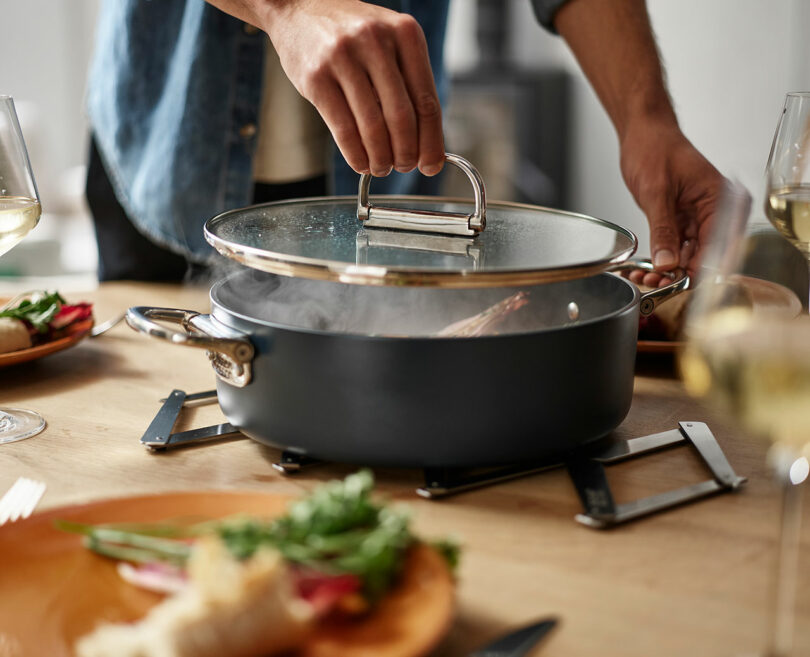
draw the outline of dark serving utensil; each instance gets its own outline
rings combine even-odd
[[[544,637],[557,625],[557,618],[546,618],[531,623],[518,629],[513,630],[471,653],[467,657],[523,657]]]

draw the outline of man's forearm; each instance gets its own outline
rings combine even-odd
[[[666,88],[661,63],[650,25],[644,0],[570,0],[559,9],[554,19],[555,27],[570,47],[611,119],[621,140],[627,129],[634,121],[654,119],[677,122]]]
[[[644,0],[570,0],[555,13],[554,26],[567,41],[613,122],[619,138],[621,172],[630,192],[648,219],[650,230],[650,250],[655,268],[664,271],[681,265],[694,275],[698,270],[702,248],[708,238],[712,219],[725,185],[725,179],[687,139],[680,130],[665,84],[663,71]],[[660,274],[636,272],[633,280],[654,286],[662,281]]]
[[[274,18],[282,15],[290,10],[305,4],[317,4],[320,0],[280,0],[205,0],[210,4],[227,13],[245,22],[267,31]]]

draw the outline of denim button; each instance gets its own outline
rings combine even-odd
[[[239,128],[239,134],[243,139],[248,139],[254,136],[257,132],[257,128],[256,124],[252,123],[248,123]]]

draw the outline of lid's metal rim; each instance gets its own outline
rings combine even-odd
[[[241,252],[218,249],[220,253],[254,269],[283,276],[352,284],[388,286],[394,285],[451,288],[523,286],[582,278],[611,270],[612,266],[626,261],[632,253],[608,261],[592,264],[563,267],[545,271],[531,270],[512,270],[497,272],[478,272],[466,270],[455,272],[430,272],[414,270],[397,270],[380,266],[366,265],[347,265],[343,267],[327,266],[273,259],[266,254],[251,253],[249,249]]]
[[[639,242],[633,232],[609,221],[582,214],[515,202],[494,201],[488,203],[488,207],[522,208],[532,210],[543,210],[580,219],[610,228],[629,239],[633,246],[609,259],[546,269],[515,270],[509,269],[483,271],[467,270],[445,271],[376,265],[360,265],[278,253],[256,247],[236,244],[211,233],[211,227],[248,208],[243,208],[226,211],[208,220],[204,227],[205,239],[222,255],[254,269],[284,276],[362,285],[390,286],[394,285],[451,288],[519,286],[568,280],[589,276],[606,271],[628,260],[636,251]],[[349,196],[332,196],[287,200],[249,206],[253,209],[299,203],[326,203],[340,201],[355,203],[354,198]],[[469,203],[469,199],[427,196],[382,196],[378,196],[392,202],[415,202]]]

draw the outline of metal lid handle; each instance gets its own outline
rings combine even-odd
[[[371,174],[362,174],[359,182],[357,214],[365,227],[374,227],[400,230],[417,231],[464,236],[474,236],[484,230],[486,223],[486,199],[484,182],[480,174],[470,162],[458,155],[445,153],[445,161],[458,167],[467,175],[473,187],[474,197],[474,210],[472,214],[413,210],[372,206],[369,201]]]

